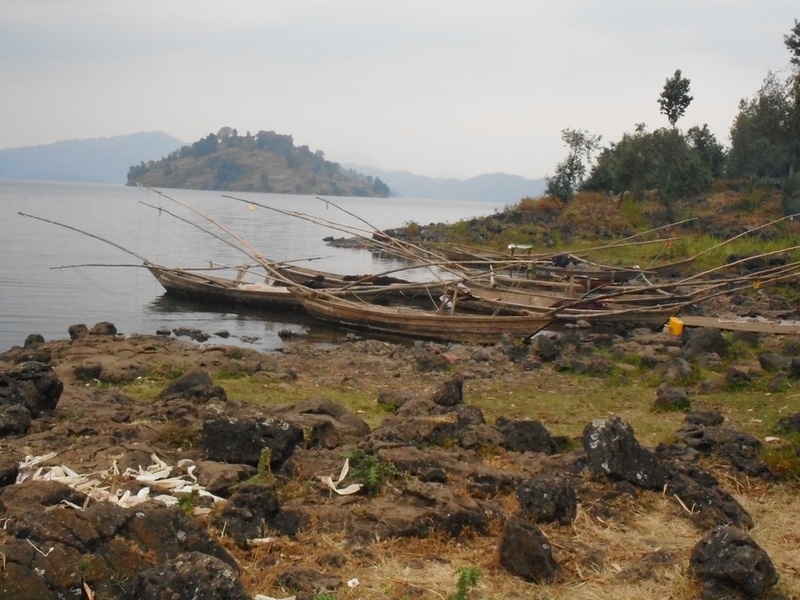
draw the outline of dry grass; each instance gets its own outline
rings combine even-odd
[[[680,600],[698,597],[699,588],[690,571],[689,560],[692,548],[704,535],[680,514],[684,509],[672,499],[657,493],[643,492],[635,499],[625,496],[603,504],[612,516],[599,516],[593,507],[580,506],[576,520],[569,526],[543,525],[541,529],[553,546],[554,556],[562,568],[555,583],[547,585],[530,583],[511,575],[499,564],[497,552],[499,530],[487,536],[465,536],[457,540],[438,534],[426,539],[389,539],[364,548],[351,545],[343,535],[330,535],[308,532],[293,539],[278,537],[271,544],[243,552],[227,540],[222,540],[241,564],[243,582],[251,591],[281,597],[289,592],[271,587],[278,574],[289,567],[305,566],[341,577],[344,587],[335,594],[339,598],[416,598],[445,599],[456,590],[457,568],[478,567],[485,575],[467,597],[475,600],[501,598],[537,598],[555,600],[675,599]],[[789,597],[800,597],[800,571],[795,553],[800,544],[800,496],[797,488],[789,485],[773,487],[753,482],[738,482],[740,489],[735,498],[751,513],[757,525],[749,534],[767,551],[782,578],[777,589]],[[344,561],[344,567],[321,567],[316,559],[336,552]],[[513,511],[514,498],[501,499],[503,506]],[[358,579],[357,587],[347,588],[346,581]]]
[[[688,568],[691,549],[705,535],[686,519],[686,511],[676,500],[654,492],[640,492],[636,499],[624,495],[582,504],[572,526],[542,525],[563,570],[553,585],[536,585],[511,575],[499,564],[497,550],[501,524],[496,522],[488,536],[466,535],[456,540],[440,534],[427,539],[389,539],[361,548],[348,541],[346,536],[309,531],[294,538],[278,537],[270,544],[242,552],[228,539],[221,540],[242,565],[242,578],[249,591],[283,598],[290,593],[273,587],[277,574],[291,566],[306,566],[336,575],[344,582],[358,578],[357,588],[344,587],[335,594],[338,598],[368,599],[401,598],[445,599],[456,591],[457,568],[478,567],[485,575],[468,595],[472,599],[517,598],[610,600],[619,598],[680,600],[698,597],[699,589]],[[326,352],[298,347],[288,360],[299,377],[290,381],[243,376],[220,381],[232,399],[289,404],[307,398],[328,397],[364,417],[373,428],[386,417],[375,401],[381,388],[406,389],[426,397],[457,371],[473,372],[464,383],[464,401],[480,408],[490,424],[498,417],[540,419],[551,432],[577,440],[589,420],[616,414],[630,423],[643,446],[671,440],[684,421],[683,413],[652,413],[656,390],[645,369],[592,377],[559,372],[549,365],[529,372],[507,362],[496,364],[491,378],[480,376],[480,365],[456,362],[447,372],[417,373],[411,365],[387,356],[383,359],[344,351]],[[782,578],[777,589],[788,597],[800,597],[800,573],[796,556],[800,541],[800,483],[768,484],[732,474],[728,466],[703,463],[752,515],[756,527],[749,533],[768,553]],[[760,439],[773,434],[777,418],[800,410],[800,391],[766,392],[757,380],[750,388],[691,394],[695,409],[722,411],[728,426],[751,433]],[[502,515],[509,516],[520,510],[515,495],[492,499]],[[484,459],[497,468],[519,468],[501,451]],[[345,561],[342,567],[322,566],[316,560],[332,552],[338,552]],[[764,339],[759,351],[787,341]],[[301,495],[314,492],[314,486],[300,486]],[[590,497],[603,498],[601,487]],[[148,389],[161,384],[149,382]]]

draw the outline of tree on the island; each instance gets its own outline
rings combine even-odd
[[[390,193],[390,187],[378,177],[376,176],[374,181],[373,188],[379,195],[388,197]]]
[[[594,151],[598,148],[601,138],[591,134],[587,131],[568,129],[562,130],[562,139],[569,150],[568,156],[556,166],[554,177],[545,176],[546,186],[545,193],[559,199],[563,202],[569,202],[573,197],[576,190],[580,188],[583,183],[587,168],[587,164],[591,164]]]
[[[681,70],[676,70],[672,78],[667,79],[662,92],[658,101],[660,105],[660,112],[666,115],[671,126],[675,129],[678,119],[682,117],[694,97],[688,95],[690,84],[690,80],[682,77]]]

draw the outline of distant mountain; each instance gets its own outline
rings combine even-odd
[[[255,135],[240,136],[235,128],[223,127],[218,134],[212,134],[172,152],[160,160],[131,166],[127,176],[129,185],[141,184],[145,186],[193,189],[262,192],[289,194],[317,194],[341,196],[388,197],[390,190],[378,177],[366,176],[352,170],[346,171],[337,163],[326,160],[321,149],[313,152],[306,145],[295,147],[292,135],[278,134],[273,131],[260,131]]]
[[[499,173],[482,175],[465,180],[423,177],[407,172],[388,171],[368,166],[347,164],[346,166],[364,174],[378,177],[390,187],[391,196],[438,199],[516,203],[524,197],[539,197],[543,192],[546,186],[544,179],[531,180],[518,176]]]
[[[185,144],[162,132],[142,132],[129,135],[106,138],[62,141],[53,144],[12,149],[0,150],[0,179],[15,179],[110,183],[125,183],[130,165],[159,159]]]

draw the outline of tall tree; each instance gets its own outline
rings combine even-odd
[[[679,118],[683,116],[686,110],[694,97],[688,95],[690,84],[690,80],[682,77],[681,70],[676,70],[672,78],[667,79],[662,92],[658,101],[660,105],[660,111],[666,115],[671,126],[675,128]]]
[[[576,190],[582,186],[588,164],[591,164],[594,151],[598,148],[601,136],[592,135],[587,131],[568,129],[562,130],[562,139],[569,150],[568,156],[558,164],[553,177],[545,176],[546,186],[545,193],[559,199],[563,202],[570,202]]]
[[[792,73],[785,81],[770,71],[765,79],[761,88],[751,100],[741,100],[738,113],[731,129],[731,148],[728,164],[728,174],[735,177],[745,177],[794,178],[800,159],[800,23],[796,20],[789,34],[784,36],[784,42],[791,55]]]
[[[790,61],[795,68],[800,68],[800,22],[795,18],[794,25],[790,33],[784,36],[784,43],[792,55]]]

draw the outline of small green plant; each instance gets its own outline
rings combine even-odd
[[[92,562],[90,557],[85,556],[80,558],[76,565],[76,570],[84,576],[90,570],[92,566]]]
[[[192,490],[190,493],[184,494],[178,498],[178,505],[187,515],[191,516],[193,508],[196,506],[199,498],[199,494],[197,490]]]
[[[124,593],[125,591],[124,585],[127,581],[129,577],[127,577],[118,573],[113,575],[109,579],[109,583],[111,587],[117,587],[120,591]]]
[[[367,454],[360,449],[356,449],[344,456],[350,460],[350,464],[353,474],[362,480],[365,489],[371,494],[376,495],[387,480],[396,477],[399,473],[393,464],[382,461],[374,456]]]
[[[483,573],[481,569],[474,567],[462,567],[455,572],[458,574],[457,589],[456,593],[448,596],[447,600],[467,600],[467,595],[470,589],[476,586],[479,580],[483,577]]]
[[[327,593],[322,593],[318,594],[314,594],[313,600],[337,600],[337,597],[335,595]]]

